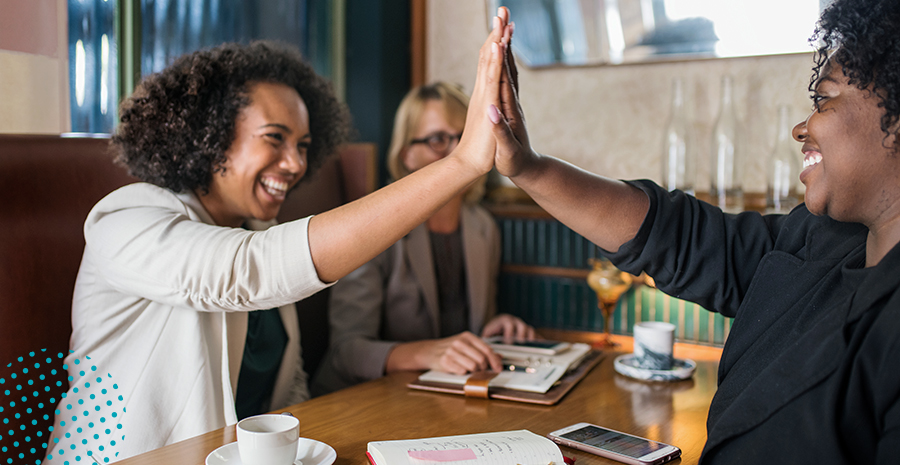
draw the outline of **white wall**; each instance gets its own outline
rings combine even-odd
[[[69,131],[70,125],[67,62],[67,0],[0,0],[0,133],[41,133],[56,134]]]
[[[546,69],[519,68],[520,92],[533,146],[540,152],[555,155],[590,171],[617,178],[629,179],[640,178],[661,179],[662,132],[669,114],[672,77],[681,76],[685,83],[687,106],[694,129],[698,169],[697,190],[708,190],[710,134],[718,111],[720,79],[724,73],[734,77],[736,107],[743,130],[743,153],[745,157],[745,192],[765,192],[765,160],[774,145],[778,105],[785,104],[791,108],[793,120],[799,121],[807,116],[811,107],[807,91],[812,63],[812,53],[790,55],[648,64]],[[484,0],[428,0],[427,79],[454,81],[472,90],[479,48],[487,34],[488,18]]]

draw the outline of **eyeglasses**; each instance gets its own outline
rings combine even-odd
[[[462,133],[456,134],[451,134],[441,131],[419,139],[414,139],[410,141],[410,145],[419,144],[427,144],[434,152],[442,154],[452,150],[460,140]]]

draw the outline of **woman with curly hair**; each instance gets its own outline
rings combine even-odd
[[[309,398],[300,352],[298,321],[293,303],[321,290],[386,249],[491,168],[495,149],[487,110],[499,104],[498,87],[485,85],[500,79],[502,55],[511,32],[503,16],[482,46],[466,135],[449,157],[359,200],[316,216],[277,225],[273,222],[287,193],[320,164],[348,134],[348,115],[325,81],[294,50],[271,43],[229,44],[183,56],[160,73],[147,77],[121,107],[121,123],[113,139],[120,161],[141,181],[112,192],[94,207],[84,224],[86,245],[73,299],[73,332],[66,362],[71,387],[59,404],[47,455],[47,463],[121,459],[235,423],[242,417],[282,408]]]
[[[623,182],[588,173],[558,159],[533,151],[512,84],[503,84],[504,116],[495,126],[498,148],[497,169],[568,226],[596,243],[619,268],[637,275],[646,270],[663,292],[735,318],[719,364],[719,386],[709,410],[707,440],[700,462],[704,464],[784,463],[849,464],[896,464],[900,453],[900,144],[897,140],[900,112],[900,4],[897,0],[837,0],[823,13],[814,36],[820,43],[812,83],[813,111],[793,132],[805,160],[800,179],[806,186],[806,202],[786,215],[729,214],[680,191],[669,192],[648,180]],[[515,82],[514,66],[510,61],[511,83]]]

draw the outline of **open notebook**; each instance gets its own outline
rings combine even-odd
[[[509,349],[493,348],[497,353],[502,356],[504,364],[528,368],[528,372],[516,371],[504,371],[492,379],[489,384],[489,388],[502,388],[537,393],[545,393],[571,369],[577,367],[591,351],[590,345],[581,343],[571,344],[569,349],[561,353],[553,355],[541,355]],[[456,375],[430,369],[418,378],[420,382],[464,385],[468,379],[470,375]]]
[[[506,372],[499,374],[489,381],[484,391],[467,392],[470,375],[452,375],[435,371],[426,372],[414,381],[407,384],[408,388],[442,393],[505,400],[546,405],[552,405],[558,402],[594,367],[602,361],[604,353],[590,348],[587,344],[572,344],[570,351],[552,356],[542,356],[526,355],[533,358],[526,360],[527,366],[534,369],[534,373]],[[521,364],[522,360],[506,358],[505,363]]]
[[[372,465],[407,465],[445,463],[449,464],[462,463],[473,465],[508,465],[512,464],[531,465],[564,465],[564,459],[557,445],[548,439],[526,430],[475,434],[421,439],[368,442],[367,455]]]

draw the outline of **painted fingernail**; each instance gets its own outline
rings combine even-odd
[[[489,107],[488,114],[489,118],[494,124],[498,124],[501,120],[501,116],[499,111],[498,109],[495,105],[491,104]]]

